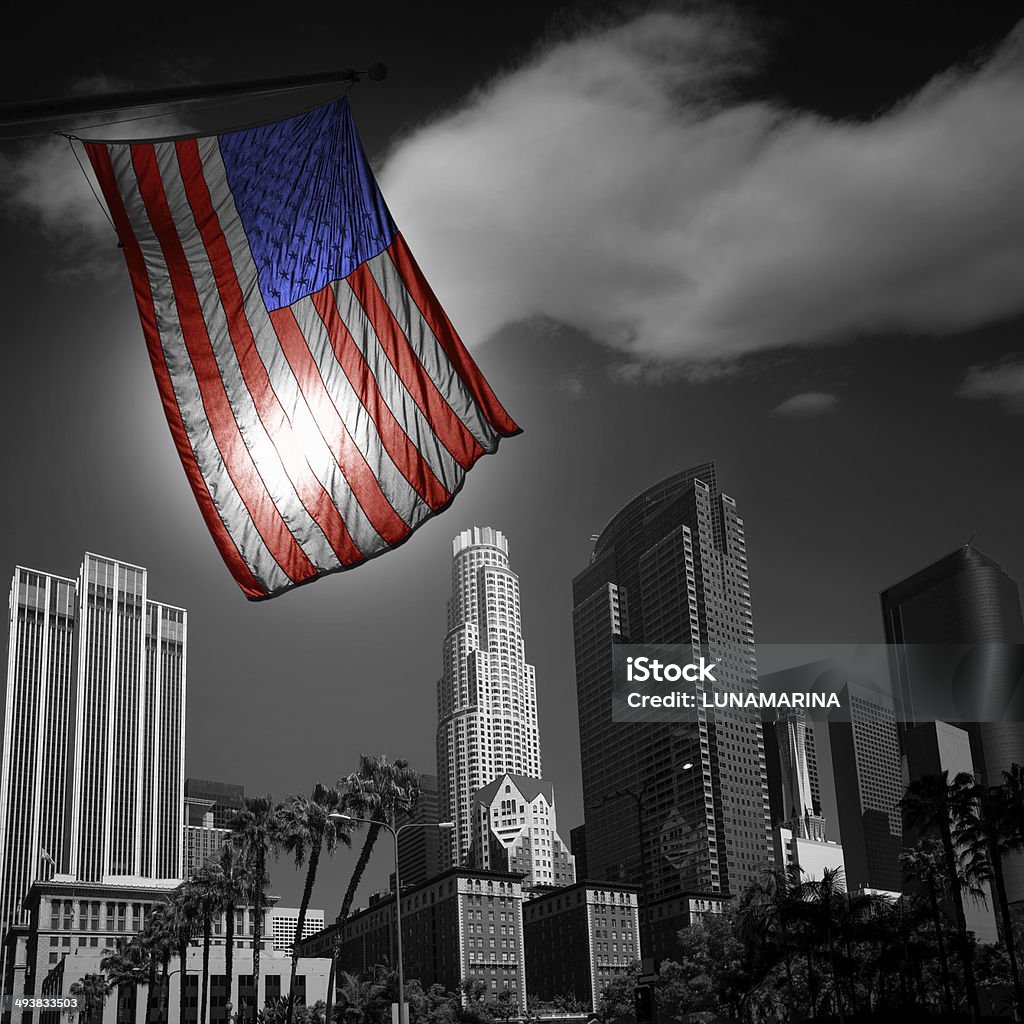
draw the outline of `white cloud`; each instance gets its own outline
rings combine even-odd
[[[736,75],[757,65],[758,53],[737,22],[719,17],[658,12],[558,43],[475,94],[464,107],[411,133],[387,159],[381,183],[395,216],[457,325],[471,343],[524,316],[546,316],[572,325],[636,358],[703,364],[789,344],[808,344],[879,331],[940,334],[958,331],[1024,311],[1018,271],[1024,260],[1024,48],[1019,30],[985,66],[946,73],[898,107],[868,123],[839,123],[761,103],[732,103],[725,87]]]
[[[1002,403],[1007,412],[1024,415],[1024,361],[1016,361],[1010,357],[997,363],[986,366],[974,366],[969,369],[964,380],[956,392],[958,396],[970,399],[996,399]]]
[[[838,406],[838,398],[834,394],[818,392],[805,392],[793,396],[783,402],[772,411],[776,415],[791,417],[810,417],[835,412]]]
[[[30,220],[54,242],[54,271],[62,276],[102,276],[121,271],[122,259],[110,260],[107,251],[117,246],[117,235],[97,197],[100,189],[80,143],[75,143],[75,153],[66,138],[51,134],[37,141],[24,144],[12,155],[0,152],[0,208],[9,215]],[[127,139],[178,133],[189,130],[180,120],[153,107],[153,117],[79,131],[90,138]],[[72,95],[97,94],[126,89],[125,83],[100,75],[72,83],[68,90]]]

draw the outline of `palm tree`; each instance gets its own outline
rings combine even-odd
[[[146,982],[152,960],[147,954],[140,937],[136,935],[130,940],[123,938],[119,939],[116,949],[102,957],[100,967],[112,987],[116,987],[120,996],[123,990],[131,993],[129,1017],[134,1022],[138,987]]]
[[[924,775],[910,783],[901,803],[907,824],[925,833],[936,832],[941,843],[957,931],[959,952],[963,968],[968,1005],[973,1019],[980,1017],[980,1005],[973,960],[973,946],[967,927],[964,906],[964,886],[953,832],[954,822],[962,815],[969,800],[968,795],[974,784],[974,777],[967,773],[960,773],[950,783],[947,771],[940,774]]]
[[[200,1024],[206,1024],[206,1013],[209,991],[209,971],[210,953],[214,918],[219,916],[222,910],[223,894],[223,881],[220,868],[216,860],[212,860],[209,864],[204,865],[193,877],[190,882],[200,919],[203,939],[202,968],[202,975],[199,1018]]]
[[[170,928],[172,941],[171,946],[178,955],[180,963],[179,996],[179,1020],[185,1020],[187,965],[188,947],[197,934],[201,926],[202,910],[199,895],[192,881],[184,883],[175,890],[170,907]]]
[[[249,891],[250,882],[246,867],[233,843],[228,843],[222,847],[216,860],[220,885],[221,908],[225,916],[225,965],[227,990],[226,997],[226,1016],[230,1021],[232,1008],[234,936],[237,906]]]
[[[385,755],[375,756],[362,754],[358,770],[339,783],[345,810],[353,815],[373,821],[368,830],[336,920],[337,932],[329,971],[326,1006],[326,1020],[330,1021],[333,1002],[333,990],[342,930],[381,827],[377,822],[385,822],[393,827],[397,813],[412,813],[419,799],[420,791],[419,776],[403,758],[389,763]]]
[[[906,879],[918,882],[926,897],[935,934],[936,944],[947,1014],[953,1016],[954,1010],[950,971],[944,942],[940,904],[945,900],[946,890],[944,867],[945,857],[939,840],[933,838],[920,841],[913,849],[901,853],[900,862]]]
[[[1017,828],[1017,821],[1020,815],[1020,803],[1013,791],[1014,781],[1012,773],[1004,773],[1006,780],[1003,785],[989,787],[977,780],[966,793],[967,799],[960,811],[955,827],[955,840],[962,850],[969,872],[993,883],[1001,920],[1001,927],[1008,956],[1017,1005],[1024,1009],[1024,1001],[1014,939],[1011,913],[1005,885],[1004,864],[1006,856],[1020,850],[1024,840]]]
[[[170,954],[172,940],[170,928],[170,903],[157,903],[151,909],[147,917],[141,937],[141,943],[148,959],[148,991],[146,1017],[148,1024],[160,1021],[162,1014],[166,995]],[[158,989],[156,981],[156,972],[158,963],[161,968],[161,981]]]
[[[821,879],[809,881],[802,884],[799,891],[803,898],[798,908],[808,921],[812,923],[814,932],[823,937],[827,948],[829,966],[840,1024],[845,1024],[845,1010],[836,958],[837,946],[846,899],[846,891],[842,868],[826,869],[822,873]]]
[[[280,811],[270,795],[244,798],[242,808],[230,823],[233,834],[232,841],[236,846],[248,873],[250,901],[253,917],[253,974],[255,995],[252,1020],[258,1019],[259,1003],[260,958],[263,936],[265,901],[265,889],[269,881],[267,864],[270,853],[276,853],[280,840]]]
[[[749,944],[769,944],[777,947],[781,953],[785,966],[790,999],[796,1002],[796,991],[793,974],[791,928],[796,915],[794,906],[799,888],[798,867],[791,872],[778,868],[766,868],[763,873],[762,880],[749,887],[741,898],[738,917],[739,935]]]
[[[339,810],[341,799],[337,790],[327,788],[317,781],[311,797],[290,796],[281,809],[281,845],[294,856],[296,868],[300,867],[309,857],[292,948],[291,971],[287,1011],[287,1024],[292,1024],[294,1012],[299,943],[302,937],[307,910],[311,899],[321,852],[326,847],[328,855],[332,855],[339,842],[351,846],[351,824],[334,819],[330,816]]]
[[[79,1020],[94,1024],[101,1015],[110,987],[102,974],[88,973],[81,980],[73,983],[70,988],[70,995],[82,998],[83,1004],[83,1009],[79,1014]]]

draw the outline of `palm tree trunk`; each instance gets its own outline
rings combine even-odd
[[[302,935],[307,911],[311,898],[314,885],[323,838],[322,835],[315,838],[311,845],[307,870],[299,911],[292,951],[291,966],[291,972],[286,1024],[292,1024],[295,1004],[295,989],[297,974],[297,965],[299,957],[298,946]]]
[[[264,878],[266,869],[265,856],[262,849],[256,867],[256,875],[253,924],[253,940],[252,944],[254,993],[253,1024],[257,1022],[260,1002],[259,995],[260,965],[263,925]]]
[[[212,939],[212,918],[208,912],[204,916],[203,954],[202,967],[202,984],[199,1015],[200,1024],[206,1024],[208,993],[209,995],[209,973],[210,951]]]
[[[170,953],[169,949],[166,949],[162,958],[161,981],[160,1006],[162,1019],[169,1022],[169,973]]]
[[[937,950],[947,1012],[951,1017],[954,1013],[954,1007],[951,986],[950,972],[941,925],[941,915],[933,880],[927,884],[929,899],[936,936]]]
[[[187,976],[186,963],[188,944],[188,939],[179,940],[179,947],[178,951],[181,966],[180,970],[179,991],[179,1024],[184,1024],[185,1018],[186,996],[186,980]]]
[[[228,1021],[230,1021],[232,1007],[234,934],[236,909],[232,900],[226,909],[225,938],[226,936],[225,955],[226,985],[226,1013]]]
[[[1002,859],[997,843],[990,843],[988,851],[996,890],[996,896],[999,906],[1003,933],[1010,964],[1018,1014],[1024,1014],[1024,998],[1016,953],[1012,922],[1005,886]]]
[[[334,989],[341,938],[341,931],[348,916],[357,890],[366,867],[374,844],[381,830],[381,825],[375,822],[369,827],[358,859],[345,894],[336,922],[338,928],[329,973],[326,1003],[325,1021],[330,1024],[334,998]]]
[[[146,1011],[145,1018],[147,1024],[155,1024],[158,1017],[157,1009],[156,962],[151,954],[148,972],[148,977]]]
[[[967,999],[972,1019],[977,1021],[980,1017],[980,1005],[974,970],[973,952],[968,934],[964,909],[962,887],[958,871],[957,859],[954,847],[951,830],[947,819],[946,823],[940,830],[945,856],[945,861],[953,898],[953,907],[955,915]]]

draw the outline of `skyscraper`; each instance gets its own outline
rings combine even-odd
[[[445,865],[466,863],[473,837],[473,797],[495,778],[506,773],[540,780],[541,766],[534,666],[527,664],[521,626],[519,579],[510,567],[507,538],[492,527],[475,527],[461,532],[453,543],[452,590],[448,604],[447,631],[443,643],[443,673],[438,685],[437,768],[440,812],[456,825],[443,852]]]
[[[33,879],[59,875],[80,882],[115,882],[133,879],[179,879],[182,873],[186,611],[149,600],[146,569],[87,553],[76,581],[18,566],[11,586],[2,760],[0,764],[0,931],[27,922],[20,905]]]
[[[574,633],[589,876],[596,878],[641,880],[643,903],[686,892],[737,893],[759,877],[762,867],[772,860],[771,821],[760,715],[755,709],[702,712],[698,723],[613,723],[611,709],[613,647],[617,644],[684,644],[718,664],[719,687],[750,692],[758,687],[753,654],[753,626],[743,523],[732,498],[720,493],[714,463],[706,463],[669,477],[638,495],[616,514],[597,539],[589,566],[574,579]]]
[[[974,770],[991,786],[1000,783],[1001,773],[1013,764],[1024,764],[1024,724],[1014,721],[984,720],[988,701],[995,710],[991,717],[997,720],[1021,675],[1020,650],[996,645],[1024,644],[1024,622],[1018,585],[994,560],[967,544],[880,593],[886,643],[890,644],[990,645],[965,673],[960,698],[974,706],[978,720],[962,723],[969,736]],[[927,685],[927,678],[914,679],[907,659],[891,658],[893,688],[902,732],[901,737],[909,780],[931,771],[930,761],[917,759],[914,755],[939,741],[909,744],[907,733],[920,716],[915,714],[913,687]],[[1005,870],[1007,892],[1011,901],[1024,901],[1024,855],[1017,853],[1008,858]]]
[[[891,696],[848,680],[839,694],[840,705],[849,714],[829,720],[829,732],[847,885],[851,889],[864,887],[901,892],[902,876],[899,861],[902,839],[901,799],[903,790],[896,725]]]

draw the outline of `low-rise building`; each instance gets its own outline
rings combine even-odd
[[[658,963],[666,959],[674,959],[678,954],[678,931],[699,923],[709,914],[721,914],[730,900],[721,894],[707,893],[684,893],[652,902],[648,908],[648,925],[644,935],[644,956],[652,958]]]
[[[404,977],[419,980],[425,989],[436,983],[451,991],[458,991],[467,980],[481,982],[486,1000],[510,989],[521,1006],[525,1006],[526,988],[522,909],[523,898],[522,875],[456,867],[403,892],[401,904]],[[391,893],[348,917],[341,930],[339,968],[354,974],[363,974],[382,962],[395,963],[395,898]],[[336,923],[298,944],[300,956],[329,956],[339,930]]]
[[[638,904],[639,885],[582,881],[543,894],[527,901],[523,908],[527,982],[532,997],[546,1001],[565,996],[578,1000],[595,1012],[599,1007],[601,995],[613,979],[626,973],[630,965],[640,958]]]

